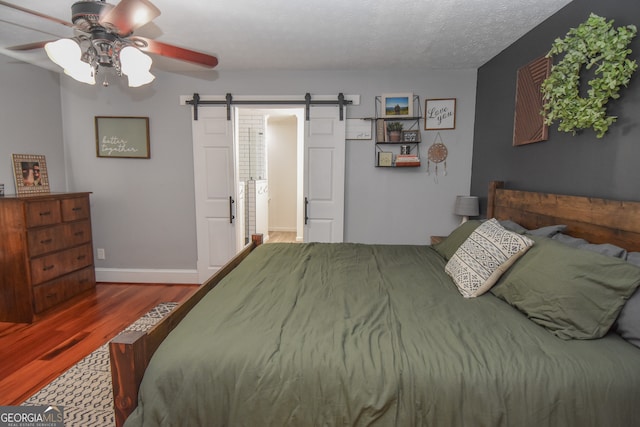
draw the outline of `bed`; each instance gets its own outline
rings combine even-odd
[[[640,283],[640,269],[615,257],[607,257],[554,242],[549,237],[511,232],[510,237],[534,242],[498,279],[494,286],[478,297],[464,298],[446,269],[459,250],[485,223],[470,220],[439,245],[285,244],[260,245],[259,237],[167,318],[148,333],[123,333],[110,343],[117,424],[129,427],[162,425],[305,426],[319,425],[384,426],[625,426],[637,424],[640,417],[640,349],[616,329],[621,311]],[[627,254],[640,251],[640,202],[627,202],[511,190],[494,181],[489,190],[487,217],[516,224],[527,230],[553,232],[594,245],[621,248]],[[568,268],[583,269],[592,278],[585,286],[594,288],[595,294],[573,296],[587,302],[559,313],[553,302],[538,303],[539,295],[526,295],[532,275],[528,271],[544,263],[545,284],[559,282]],[[571,266],[560,270],[555,260],[562,258]],[[585,311],[595,299],[596,307]]]

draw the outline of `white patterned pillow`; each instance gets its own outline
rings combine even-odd
[[[509,267],[535,243],[527,237],[507,230],[500,225],[496,219],[490,219],[475,229],[457,250],[445,266],[446,273],[451,276],[462,295],[467,298],[479,296],[489,290]]]

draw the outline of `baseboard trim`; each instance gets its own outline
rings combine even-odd
[[[118,283],[151,283],[155,284],[159,283],[166,284],[197,284],[199,283],[197,270],[161,269],[130,269],[108,268],[95,268],[97,282]]]

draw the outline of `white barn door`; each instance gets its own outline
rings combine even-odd
[[[345,120],[339,120],[339,107],[310,107],[310,120],[305,122],[304,165],[304,242],[344,242],[344,190],[345,168]]]
[[[228,121],[226,106],[212,107],[198,107],[198,120],[192,120],[197,244],[198,257],[197,266],[199,281],[203,283],[237,253],[243,245],[242,230],[242,219],[246,188],[237,188],[236,149],[234,142],[235,114]],[[303,178],[304,200],[304,242],[342,242],[344,238],[345,125],[345,120],[339,120],[338,106],[310,107],[310,120],[304,123],[304,171]]]
[[[237,252],[236,223],[236,210],[234,133],[233,120],[227,120],[227,111],[225,107],[207,107],[198,109],[198,120],[192,120],[195,188],[197,244],[198,253],[197,268],[200,283],[204,283],[207,279],[227,262]]]

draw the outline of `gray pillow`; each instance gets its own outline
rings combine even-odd
[[[610,256],[623,259],[627,259],[627,252],[624,248],[611,244],[598,244],[587,243],[576,246],[580,249],[588,250],[599,253],[603,255]]]
[[[639,267],[640,267],[640,252],[629,252],[627,255],[626,261],[630,263]]]
[[[640,290],[637,290],[626,302],[617,320],[616,332],[626,340],[632,344],[640,348]]]
[[[519,234],[523,234],[528,230],[515,222],[510,220],[499,220],[500,225],[501,225],[506,229],[510,231],[512,231]]]
[[[567,226],[565,225],[553,225],[527,231],[526,234],[542,237],[546,237],[550,238],[559,233],[565,230]]]
[[[577,247],[584,244],[588,244],[589,243],[586,239],[576,238],[565,234],[559,233],[557,233],[551,238],[558,241],[566,245],[574,247]]]
[[[551,237],[558,233],[563,231],[566,229],[567,225],[554,225],[543,227],[536,229],[529,230],[517,223],[511,220],[500,220],[499,223],[506,229],[514,232],[520,234],[527,234],[535,236],[546,237]]]

